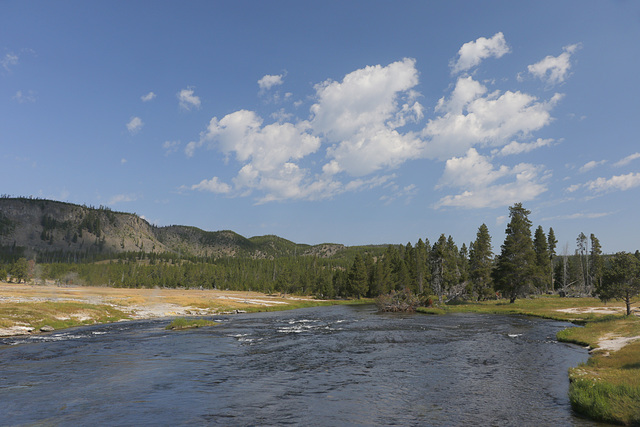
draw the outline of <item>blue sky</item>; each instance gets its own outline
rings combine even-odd
[[[451,234],[459,245],[473,240],[480,223],[488,224],[496,253],[503,240],[509,206],[518,201],[531,211],[533,226],[554,227],[561,252],[566,244],[572,254],[578,233],[596,234],[606,252],[640,249],[640,145],[638,139],[640,3],[629,1],[433,1],[175,1],[4,1],[0,1],[0,193],[16,196],[35,196],[134,212],[159,225],[186,224],[212,231],[230,229],[247,237],[273,233],[299,243],[337,242],[349,245],[416,242],[420,238],[434,240],[442,233]]]

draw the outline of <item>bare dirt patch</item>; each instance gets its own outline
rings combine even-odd
[[[601,338],[598,342],[598,350],[616,351],[621,349],[626,345],[637,340],[640,340],[640,336],[626,337],[621,337],[615,336],[611,334],[607,334]]]

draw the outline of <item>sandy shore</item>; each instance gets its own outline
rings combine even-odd
[[[313,300],[309,298],[267,295],[261,293],[212,290],[154,289],[130,289],[120,288],[16,284],[0,282],[0,309],[13,303],[66,302],[76,302],[97,305],[107,305],[123,312],[131,319],[144,319],[190,315],[203,316],[241,311],[251,307],[265,307],[282,306],[305,300]],[[23,322],[12,322],[10,316],[3,316],[0,320],[4,322],[0,326],[0,337],[28,333],[34,329]],[[91,320],[91,313],[71,313],[71,317],[79,321]],[[64,320],[70,316],[60,315],[57,319]]]

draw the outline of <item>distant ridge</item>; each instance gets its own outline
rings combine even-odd
[[[247,238],[229,230],[215,231],[205,231],[193,226],[174,225],[162,227],[152,225],[136,214],[117,212],[105,207],[91,207],[64,202],[42,199],[1,197],[0,202],[0,245],[4,248],[19,248],[27,256],[46,253],[70,253],[115,254],[129,252],[175,253],[186,256],[209,257],[242,257],[267,259],[295,255],[312,255],[322,257],[331,257],[345,250],[345,246],[340,244],[322,244],[313,246],[295,243],[274,235],[259,236]]]

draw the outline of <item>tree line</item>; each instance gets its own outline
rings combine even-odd
[[[312,295],[322,298],[350,298],[373,297],[398,292],[420,295],[442,304],[453,299],[482,300],[504,297],[512,301],[532,294],[555,293],[577,296],[599,295],[603,299],[623,298],[627,301],[640,292],[640,251],[634,254],[620,253],[612,256],[604,255],[598,238],[592,234],[588,237],[582,232],[577,238],[575,252],[570,255],[567,244],[559,255],[553,227],[546,232],[539,226],[531,233],[530,211],[518,203],[509,208],[509,221],[499,253],[494,254],[491,236],[486,224],[479,225],[475,239],[467,246],[464,242],[459,248],[450,235],[441,234],[435,242],[420,238],[415,244],[369,247],[350,251],[348,257],[324,258],[313,256],[289,256],[270,259],[235,258],[208,258],[138,252],[122,253],[100,262],[76,262],[68,253],[66,262],[31,264],[32,273],[25,272],[25,258],[18,258],[0,267],[0,277],[12,276],[17,280],[26,280],[30,275],[69,284],[105,285],[119,287],[155,287],[245,290]]]

